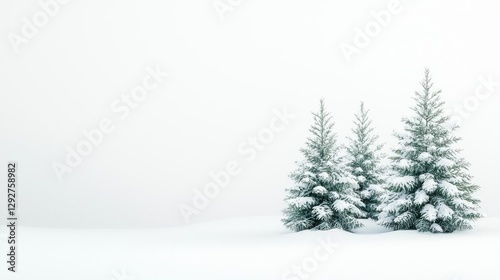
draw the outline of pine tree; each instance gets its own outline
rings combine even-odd
[[[469,163],[458,155],[460,151],[453,146],[462,139],[453,135],[458,127],[449,121],[450,117],[443,114],[444,104],[440,96],[441,91],[432,91],[433,84],[428,69],[425,70],[425,77],[421,83],[423,90],[415,95],[416,106],[412,108],[414,116],[403,120],[405,126],[404,133],[396,134],[399,145],[395,150],[392,158],[394,177],[389,180],[388,188],[391,192],[380,216],[379,224],[396,230],[409,229],[416,229],[423,232],[447,233],[459,230],[471,229],[475,220],[483,216],[479,211],[479,200],[473,197],[473,193],[480,188],[471,182],[472,177],[468,172]]]
[[[364,103],[361,103],[360,110],[355,116],[354,127],[352,131],[354,134],[354,138],[349,138],[350,145],[347,148],[348,158],[348,166],[352,174],[356,177],[359,187],[356,191],[366,206],[361,209],[367,213],[369,218],[377,220],[380,212],[377,210],[381,203],[381,199],[384,192],[384,174],[385,170],[382,166],[381,160],[383,155],[382,152],[383,145],[377,143],[379,136],[374,134],[374,130],[372,126],[372,122],[368,116],[369,110],[365,110]]]
[[[341,159],[338,155],[339,148],[337,147],[336,138],[332,130],[333,126],[332,117],[325,109],[324,101],[320,100],[320,112],[313,113],[314,123],[310,129],[312,136],[307,140],[305,149],[300,149],[305,159],[298,163],[297,169],[289,176],[295,183],[293,187],[287,189],[288,193],[286,201],[287,207],[284,211],[283,223],[288,228],[295,231],[311,230],[327,230],[337,228],[351,231],[363,225],[356,219],[365,215],[360,208],[364,206],[359,197],[354,190],[358,186],[353,176],[348,173],[346,166],[341,163]]]

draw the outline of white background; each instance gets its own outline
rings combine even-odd
[[[0,157],[2,161],[15,160],[19,161],[20,213],[23,225],[59,227],[142,227],[180,225],[184,223],[178,209],[181,203],[191,203],[194,188],[200,189],[211,181],[209,172],[222,170],[230,160],[241,162],[242,171],[192,222],[241,216],[278,215],[283,207],[284,189],[290,182],[287,176],[300,156],[299,149],[303,146],[311,120],[310,112],[317,109],[319,98],[324,97],[336,121],[336,130],[342,143],[349,134],[354,114],[361,100],[366,102],[378,132],[384,141],[391,143],[393,131],[401,128],[401,118],[409,113],[414,91],[418,90],[424,67],[429,67],[448,107],[464,103],[480,84],[479,78],[500,80],[500,37],[498,33],[500,4],[496,1],[400,1],[402,9],[349,64],[339,47],[342,42],[353,44],[356,28],[363,28],[374,19],[370,12],[385,9],[389,1],[344,1],[244,0],[221,20],[210,1],[152,1],[74,0],[63,6],[57,15],[16,53],[8,39],[9,32],[20,34],[24,16],[29,18],[39,9],[38,2],[6,0],[0,3]],[[464,120],[461,130],[463,154],[471,163],[471,172],[482,189],[478,194],[488,215],[499,215],[498,157],[500,86]],[[73,147],[83,139],[82,130],[96,128],[102,118],[112,118],[117,128],[60,184],[52,168],[53,161],[64,163],[66,146]],[[138,84],[146,74],[145,68],[159,64],[171,74],[126,120],[120,120],[110,109],[110,104]],[[285,108],[296,117],[251,163],[237,151],[240,143],[267,127],[274,110]],[[5,191],[1,191],[0,209],[5,209]],[[0,171],[0,180],[6,182],[5,171]]]

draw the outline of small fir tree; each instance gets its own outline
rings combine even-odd
[[[364,212],[359,209],[365,205],[354,191],[358,186],[353,176],[347,171],[347,167],[341,163],[341,159],[338,154],[339,149],[336,142],[336,137],[332,130],[333,124],[331,116],[325,109],[325,102],[321,99],[319,113],[313,113],[314,123],[310,129],[311,137],[307,140],[305,148],[301,150],[305,160],[297,164],[297,169],[289,176],[295,183],[293,187],[287,189],[288,195],[286,200],[287,206],[284,212],[283,222],[286,227],[295,231],[310,230],[326,230],[338,228],[351,231],[363,225],[356,219],[365,216]]]
[[[458,126],[449,123],[450,118],[443,113],[444,102],[440,99],[440,91],[433,91],[431,77],[427,68],[424,79],[421,83],[423,89],[415,95],[416,106],[412,108],[414,116],[403,120],[405,126],[404,133],[396,134],[399,145],[394,151],[394,155],[391,159],[394,176],[389,180],[388,187],[391,192],[385,206],[381,207],[383,211],[380,215],[379,224],[397,230],[416,229],[423,232],[447,233],[459,230],[471,229],[475,220],[483,216],[479,211],[479,200],[473,197],[473,193],[480,188],[471,182],[472,177],[468,172],[469,163],[458,155],[460,151],[453,146],[461,139],[453,135]]]
[[[347,146],[348,160],[347,164],[352,174],[356,177],[359,187],[356,191],[365,205],[362,210],[366,212],[369,218],[377,220],[380,212],[377,210],[381,203],[381,199],[384,193],[384,176],[385,170],[381,163],[383,155],[382,152],[383,145],[377,143],[379,136],[374,134],[374,130],[372,126],[372,122],[368,115],[369,111],[364,108],[364,103],[361,103],[360,110],[355,116],[354,127],[352,131],[355,137],[349,139],[349,145]]]

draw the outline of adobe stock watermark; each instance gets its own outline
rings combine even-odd
[[[233,178],[241,173],[243,169],[243,162],[250,163],[254,161],[263,150],[275,139],[276,135],[285,130],[285,129],[295,117],[289,113],[285,107],[280,110],[274,109],[273,116],[266,127],[262,128],[258,133],[249,137],[238,145],[237,149],[238,155],[244,157],[244,161],[234,160],[228,161],[223,170],[208,173],[211,180],[200,189],[196,188],[193,189],[194,194],[191,203],[180,203],[179,208],[180,214],[185,222],[189,223],[192,217],[198,215],[209,206],[211,201],[219,196],[222,190],[226,189],[230,185]]]
[[[30,18],[24,17],[22,19],[22,25],[19,34],[14,32],[9,32],[8,37],[14,52],[18,53],[22,45],[28,44],[30,40],[34,38],[39,34],[40,30],[46,26],[50,21],[50,20],[58,15],[62,7],[70,2],[72,0],[42,0],[38,2],[39,8]]]
[[[353,39],[352,44],[344,42],[340,43],[340,48],[347,62],[350,63],[353,56],[358,54],[370,44],[375,37],[379,36],[384,28],[385,28],[391,23],[394,16],[400,14],[404,9],[399,0],[390,0],[387,5],[386,8],[379,11],[372,11],[370,12],[372,19],[366,23],[363,28],[356,27]]]
[[[476,87],[473,94],[468,95],[464,98],[462,103],[453,105],[452,109],[451,109],[446,113],[451,116],[451,121],[459,126],[461,126],[464,122],[464,120],[468,118],[481,107],[481,103],[491,98],[495,94],[499,92],[500,86],[500,82],[494,82],[491,74],[487,78],[479,77],[479,83]]]
[[[135,280],[136,278],[135,276],[128,274],[124,268],[122,268],[119,272],[116,270],[112,270],[111,273],[114,276],[109,280]]]
[[[340,246],[336,243],[332,242],[331,237],[328,236],[326,239],[318,239],[317,242],[318,244],[313,251],[312,255],[309,256],[303,259],[301,263],[294,265],[288,270],[284,273],[281,279],[284,280],[304,280],[308,279],[315,273],[316,273],[322,263],[326,262],[336,251]]]
[[[221,21],[225,20],[227,14],[232,12],[238,7],[242,4],[243,0],[215,0],[212,2],[212,6],[214,10],[218,16]]]
[[[59,181],[63,182],[63,175],[73,172],[75,168],[81,165],[85,157],[88,157],[93,151],[96,148],[102,144],[106,136],[114,131],[116,127],[116,122],[109,118],[102,118],[97,127],[87,130],[82,130],[83,138],[73,146],[66,146],[66,152],[65,161],[62,163],[55,161],[52,164],[53,170]],[[157,89],[163,81],[163,79],[169,76],[168,72],[164,72],[157,64],[155,67],[146,67],[146,74],[142,79],[142,81],[135,86],[127,93],[122,94],[120,97],[115,99],[110,105],[111,112],[116,115],[117,119],[122,121],[128,118],[133,110],[139,107],[141,103],[145,101],[153,91]]]

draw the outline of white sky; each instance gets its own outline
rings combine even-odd
[[[242,173],[233,178],[230,185],[195,218],[193,222],[252,215],[279,215],[283,205],[284,189],[290,182],[287,176],[300,156],[298,149],[303,146],[311,120],[310,112],[317,109],[319,98],[324,97],[336,121],[336,129],[341,140],[349,135],[353,117],[361,100],[366,102],[381,138],[390,143],[392,131],[401,127],[399,119],[408,113],[414,91],[418,90],[424,67],[429,67],[450,108],[467,100],[481,84],[480,78],[500,81],[500,39],[497,28],[500,24],[498,1],[400,1],[402,9],[348,64],[339,47],[342,42],[352,44],[356,27],[363,28],[373,20],[370,12],[385,9],[389,1],[299,1],[295,0],[259,1],[243,1],[221,21],[210,1],[112,1],[108,0],[72,1],[61,9],[18,53],[14,52],[8,38],[10,31],[20,34],[24,16],[30,18],[39,8],[37,0],[27,1],[1,1],[0,9],[0,78],[1,92],[0,113],[1,137],[0,154],[3,161],[15,160],[19,161],[20,191],[19,209],[23,224],[60,227],[128,227],[178,225],[184,223],[178,211],[179,204],[191,202],[194,187],[200,189],[211,180],[209,172],[222,170],[232,160],[240,162]],[[496,86],[489,97],[465,118],[461,130],[463,154],[472,164],[471,172],[482,189],[478,196],[483,200],[484,211],[491,216],[499,215],[498,159],[500,155],[497,145],[500,129],[493,120],[499,120],[500,86]],[[60,183],[50,165],[55,161],[64,162],[67,146],[74,147],[83,139],[82,130],[96,128],[103,118],[110,118],[117,127],[79,166]],[[123,121],[109,109],[112,102],[141,82],[146,73],[145,68],[159,64],[171,75],[155,90]],[[274,115],[272,110],[284,107],[296,117],[249,163],[237,150],[241,143],[268,126]],[[0,209],[5,209],[5,190],[0,195]]]

